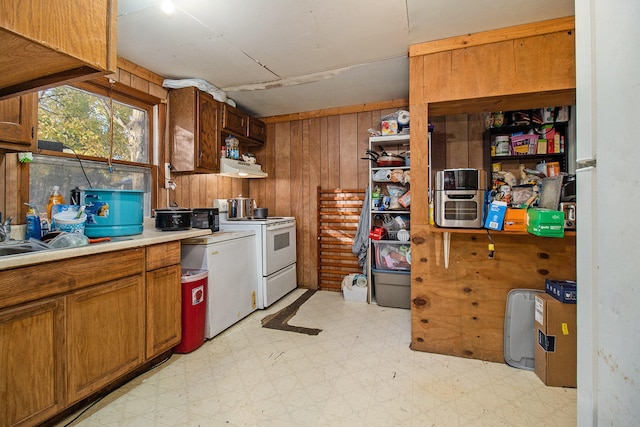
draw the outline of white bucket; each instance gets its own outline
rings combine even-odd
[[[80,218],[76,218],[78,212],[68,211],[57,214],[53,216],[53,221],[54,229],[58,231],[62,231],[70,233],[84,234],[85,226],[87,215],[83,213]]]

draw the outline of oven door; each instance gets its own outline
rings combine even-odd
[[[263,228],[264,237],[262,254],[263,276],[268,276],[296,262],[296,227],[295,222],[288,222],[270,225],[266,224]]]

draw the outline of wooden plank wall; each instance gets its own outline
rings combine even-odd
[[[295,217],[297,221],[298,282],[301,287],[317,289],[317,225],[318,221],[317,202],[317,187],[334,188],[365,189],[368,184],[368,161],[360,159],[368,148],[369,128],[380,129],[380,117],[408,107],[401,104],[396,107],[377,110],[355,112],[281,121],[267,121],[267,140],[265,146],[256,152],[259,160],[264,159],[263,168],[270,176],[264,180],[250,180],[249,196],[255,198],[258,205],[267,207],[270,215]]]

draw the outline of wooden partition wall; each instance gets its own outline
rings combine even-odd
[[[412,260],[411,288],[412,302],[412,349],[499,362],[504,361],[504,323],[507,293],[514,288],[544,289],[544,279],[576,279],[575,236],[559,239],[491,232],[496,251],[493,258],[489,258],[487,230],[451,231],[449,266],[445,268],[444,232],[428,222],[428,160],[427,127],[430,119],[441,116],[575,104],[575,42],[573,17],[489,31],[410,47],[410,78],[412,207]],[[448,149],[436,145],[433,152],[446,153]],[[469,158],[469,165],[458,164],[454,167],[473,167]],[[415,186],[413,182],[422,182],[422,186]],[[441,142],[448,143],[446,136]]]

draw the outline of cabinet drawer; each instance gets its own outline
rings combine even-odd
[[[7,307],[76,290],[144,272],[144,248],[138,248],[118,251],[84,256],[65,260],[39,264],[19,268],[0,271],[0,308]],[[106,266],[110,268],[99,271],[97,266]]]
[[[147,247],[146,252],[146,270],[149,271],[168,266],[180,263],[180,243],[179,241],[173,242],[154,245]]]

